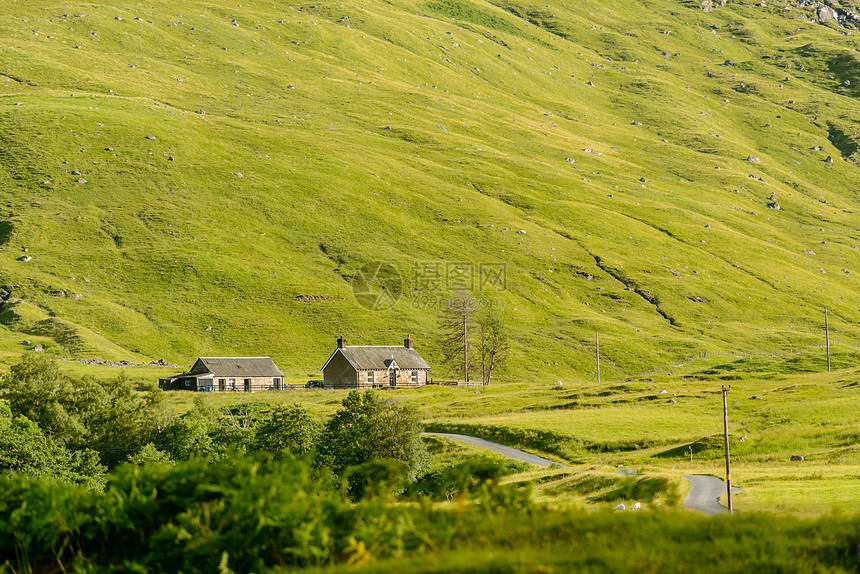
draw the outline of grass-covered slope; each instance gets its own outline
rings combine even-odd
[[[435,319],[445,286],[425,291],[414,270],[447,263],[506,264],[506,288],[489,290],[502,302],[513,342],[512,372],[589,373],[594,330],[600,330],[604,374],[630,373],[705,349],[776,349],[820,340],[825,306],[835,335],[848,340],[857,335],[858,147],[858,36],[811,22],[812,9],[781,3],[764,7],[735,2],[705,13],[697,2],[636,1],[583,3],[459,0],[225,4],[216,0],[107,5],[9,1],[0,6],[0,184],[4,199],[0,229],[0,284],[42,318],[57,318],[81,335],[55,339],[58,352],[111,356],[120,351],[186,362],[196,354],[271,354],[286,368],[316,370],[326,358],[337,333],[354,342],[392,343],[409,331],[433,363],[440,357]],[[404,295],[392,309],[365,310],[353,295],[351,279],[364,264],[388,262],[402,274]],[[28,322],[9,312],[0,315],[9,328],[33,335]]]

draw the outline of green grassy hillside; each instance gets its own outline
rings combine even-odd
[[[466,263],[478,292],[483,273],[504,265],[505,283],[482,286],[502,304],[514,347],[508,376],[593,377],[592,340],[600,330],[604,377],[630,374],[705,350],[774,350],[821,342],[825,306],[835,338],[857,340],[860,301],[856,265],[860,240],[858,148],[860,41],[858,33],[814,23],[813,9],[786,3],[732,3],[705,13],[697,3],[648,0],[585,3],[459,0],[228,4],[186,1],[106,4],[8,1],[0,9],[0,187],[3,191],[0,258],[5,349],[40,335],[55,353],[106,358],[163,358],[182,363],[204,354],[272,354],[283,368],[313,371],[325,361],[339,332],[352,342],[393,343],[408,331],[433,363],[441,356],[436,325],[439,303],[455,282],[455,264]],[[366,309],[354,295],[352,281],[363,265],[389,263],[401,276],[404,294],[391,309]],[[426,285],[427,268],[441,271],[440,285]]]

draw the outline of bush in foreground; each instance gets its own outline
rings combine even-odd
[[[120,466],[110,474],[105,492],[94,492],[74,485],[0,478],[0,571],[32,572],[249,572],[329,568],[337,571],[358,568],[373,572],[495,572],[566,571],[599,572],[638,570],[654,572],[854,572],[857,565],[855,542],[857,518],[829,517],[811,521],[768,515],[709,517],[692,513],[557,512],[529,504],[526,490],[483,485],[453,506],[435,506],[425,501],[410,505],[392,504],[379,495],[351,503],[338,485],[317,479],[306,465],[291,459],[264,463],[245,457],[213,464],[192,461],[175,465]]]

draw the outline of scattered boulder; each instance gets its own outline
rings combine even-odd
[[[823,23],[832,20],[837,22],[837,14],[835,10],[829,6],[823,5],[816,8],[816,19],[818,23]]]
[[[756,156],[752,155],[748,155],[747,160],[747,161],[752,163],[759,164],[761,159]]]
[[[735,65],[733,60],[731,59],[726,59],[723,64],[725,66],[733,66]]]
[[[23,255],[18,258],[19,261],[27,262],[32,260],[32,256],[28,255]]]
[[[35,345],[32,349],[32,351],[38,352],[42,352],[44,351],[44,347],[41,345]]]
[[[828,155],[824,161],[827,163],[832,163],[833,161],[833,160],[832,156]]]
[[[642,126],[642,123],[634,120],[632,123],[632,125],[637,126]]]
[[[677,403],[676,399],[669,399],[667,402],[668,404],[673,405],[677,404]]]
[[[87,182],[87,180],[83,178],[80,178],[76,181],[81,184],[86,184]]]
[[[790,461],[793,462],[799,462],[804,461],[804,456],[802,455],[793,455],[790,457]]]
[[[28,340],[23,340],[21,344],[25,346],[28,346],[32,344],[32,341]]]
[[[753,395],[753,396],[749,398],[751,398],[751,400],[762,400],[762,397],[758,395]]]

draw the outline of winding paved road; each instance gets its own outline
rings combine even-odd
[[[687,475],[683,476],[691,483],[691,489],[684,503],[687,507],[712,515],[727,513],[728,509],[720,504],[719,500],[726,492],[726,485],[721,479],[705,475]],[[537,465],[547,467],[553,465],[566,466],[557,462],[511,447],[492,441],[472,436],[452,433],[427,432],[422,434],[444,437],[465,442],[482,448],[486,448],[507,457]],[[633,469],[621,469],[619,473],[629,474],[635,472]],[[739,492],[741,488],[733,487],[731,492]]]
[[[541,466],[546,466],[557,465],[565,468],[565,465],[524,451],[495,442],[473,436],[450,433],[444,433],[428,432],[422,434],[440,436],[461,441],[480,447],[489,449],[495,452],[514,459]]]
[[[719,500],[722,495],[726,494],[726,485],[721,479],[705,475],[685,475],[684,478],[688,480],[691,484],[690,492],[684,503],[688,507],[702,512],[709,515],[714,515],[727,513],[728,509],[720,504]],[[736,487],[732,487],[732,493],[742,490]]]

